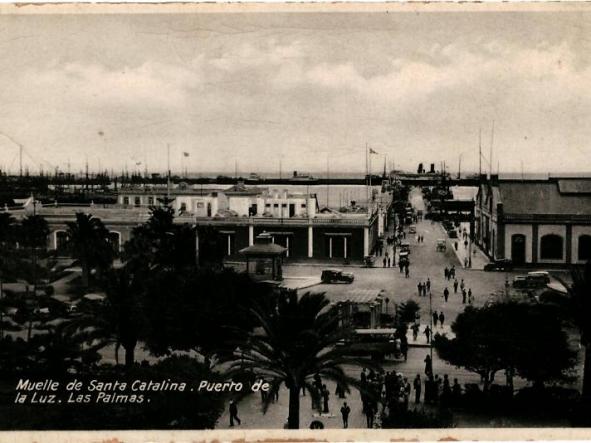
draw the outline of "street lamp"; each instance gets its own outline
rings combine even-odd
[[[432,302],[432,293],[433,292],[429,291],[429,308],[430,328],[431,330],[430,335],[430,339],[429,343],[430,353],[431,365],[433,365],[433,344],[432,346],[434,333],[433,332],[433,323]]]

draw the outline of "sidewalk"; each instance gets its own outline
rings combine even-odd
[[[461,265],[464,269],[483,270],[485,265],[489,263],[488,258],[473,242],[471,246],[472,252],[471,267],[467,268],[464,266],[466,257],[468,257],[470,246],[466,247],[460,233],[459,238],[453,239],[448,237],[448,247],[451,247],[458,259]],[[460,228],[460,232],[465,228],[469,233],[469,223],[461,223]],[[456,241],[458,243],[458,247],[456,251],[455,245]]]

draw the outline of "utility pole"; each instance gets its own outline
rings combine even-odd
[[[170,198],[170,178],[171,174],[170,167],[170,144],[167,144],[167,205]]]
[[[19,176],[22,177],[23,173],[22,159],[23,153],[23,146],[19,144]]]
[[[489,173],[492,177],[493,167],[493,153],[494,133],[494,119],[492,122],[491,139],[490,148],[489,167]]]

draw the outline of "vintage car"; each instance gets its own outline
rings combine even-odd
[[[418,231],[416,231],[416,226],[414,225],[410,225],[409,228],[409,233],[414,234]]]
[[[333,283],[346,283],[351,284],[354,280],[354,275],[348,272],[344,272],[338,269],[326,269],[322,271],[321,278],[322,283],[328,284]]]
[[[511,260],[507,259],[501,259],[499,260],[495,260],[494,262],[486,264],[484,267],[484,271],[512,271],[513,269],[513,265]]]

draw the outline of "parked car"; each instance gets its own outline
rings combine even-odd
[[[414,225],[410,225],[409,228],[409,233],[414,234],[418,231],[416,231],[416,226]]]
[[[550,281],[550,274],[546,271],[531,271],[533,272],[528,272],[527,277],[528,279],[538,281],[543,284],[546,285],[551,282]]]
[[[321,278],[322,283],[326,283],[328,284],[333,283],[337,283],[341,282],[351,284],[354,280],[354,275],[348,272],[344,272],[338,269],[326,269],[322,271]]]
[[[446,240],[444,239],[438,239],[436,242],[436,250],[439,252],[445,251],[446,249]]]
[[[549,282],[549,275],[539,274],[530,275],[531,274],[514,277],[513,281],[512,286],[517,289],[542,289],[546,287]]]
[[[401,254],[403,252],[411,253],[410,252],[410,243],[405,241],[406,242],[401,242],[400,247]]]
[[[513,265],[511,260],[507,259],[501,259],[495,261],[491,263],[486,264],[484,267],[484,271],[512,271],[513,269]]]

